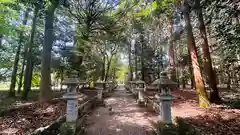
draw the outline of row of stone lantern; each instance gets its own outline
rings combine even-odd
[[[141,104],[145,102],[144,98],[144,94],[143,93],[146,89],[145,85],[146,86],[145,82],[141,80],[136,80],[138,81],[129,81],[130,86],[129,88],[131,92],[135,95],[137,95],[138,99],[139,100],[137,100],[139,104]]]
[[[98,98],[101,102],[103,94],[103,90],[106,90],[108,92],[112,91],[114,89],[114,85],[115,86],[113,81],[99,81],[95,82],[95,84],[98,90]]]
[[[159,104],[159,119],[165,123],[172,123],[171,112],[171,103],[173,99],[173,97],[171,93],[171,89],[177,87],[177,83],[174,82],[170,80],[167,76],[166,72],[162,72],[160,76],[160,79],[155,80],[152,84],[155,85],[159,93],[160,94],[156,94],[155,97],[157,100]],[[146,85],[144,81],[140,80],[138,81],[129,81],[130,87],[130,89],[132,93],[136,93],[135,90],[138,92],[138,102],[140,103],[145,102],[144,100],[143,91],[147,90],[146,89]]]
[[[63,96],[64,99],[67,100],[66,119],[67,122],[74,122],[77,120],[78,114],[78,99],[79,97],[77,93],[78,86],[81,85],[84,87],[85,83],[86,84],[88,83],[85,81],[80,81],[78,78],[77,72],[76,71],[72,71],[69,77],[63,79],[62,85],[64,85],[68,86],[68,89],[66,94],[64,95]],[[108,82],[102,81],[99,81],[95,82],[95,84],[98,88],[98,98],[101,102],[102,100],[103,91],[106,87],[110,92],[115,87],[115,83],[112,81],[106,81]]]

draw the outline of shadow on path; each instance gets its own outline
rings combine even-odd
[[[105,99],[106,105],[106,107],[100,107],[93,111],[93,112],[87,119],[87,124],[86,135],[152,135],[152,126],[150,121],[154,121],[158,118],[152,114],[149,114],[145,107],[143,108],[139,107],[135,99],[121,87],[114,92],[110,98]],[[111,107],[112,111],[110,112],[108,108]]]

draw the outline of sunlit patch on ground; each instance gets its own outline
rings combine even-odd
[[[137,104],[135,99],[134,99],[124,91],[119,90],[114,93],[111,97],[105,100],[107,106],[106,108],[102,107],[96,109],[88,119],[87,118],[88,127],[86,131],[86,135],[151,135],[151,131],[152,127],[150,120],[152,119],[156,119],[155,116],[147,115],[148,111],[144,108],[140,108]],[[112,114],[109,113],[108,107],[112,107]]]

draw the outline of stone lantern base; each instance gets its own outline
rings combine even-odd
[[[171,95],[156,95],[157,100],[158,98],[159,104],[159,118],[163,123],[170,124],[172,123],[171,109],[171,105],[173,98]]]

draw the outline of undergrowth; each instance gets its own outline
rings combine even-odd
[[[181,118],[176,118],[176,124],[165,124],[162,122],[160,122],[160,121],[154,124],[155,131],[154,132],[155,135],[201,135],[193,128],[195,127],[193,127],[183,119]]]

